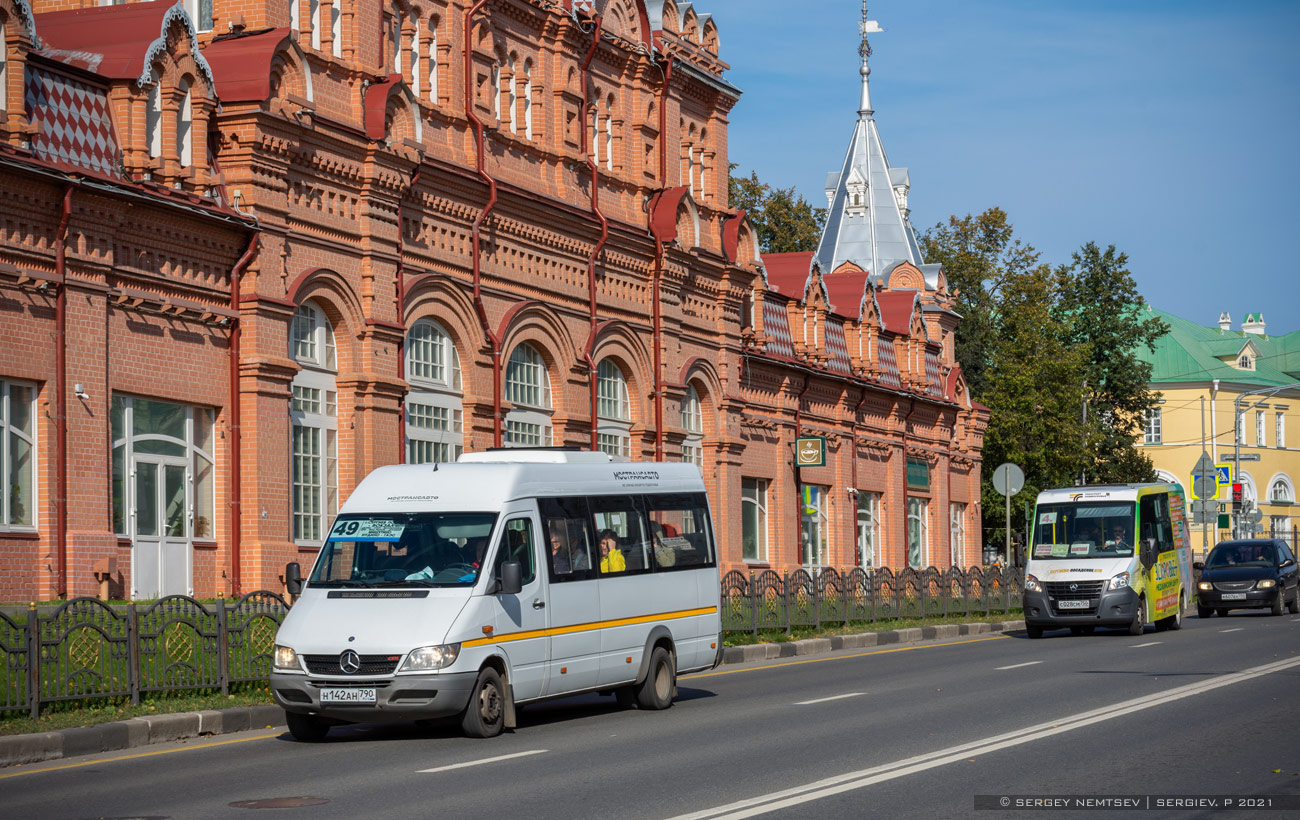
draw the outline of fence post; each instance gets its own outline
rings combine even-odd
[[[228,660],[229,654],[227,626],[228,622],[226,603],[224,597],[217,600],[218,662],[218,670],[221,689],[223,695],[229,695],[229,667]]]
[[[812,603],[815,616],[814,620],[815,624],[814,629],[820,631],[821,623],[821,595],[820,570],[813,570],[810,576],[812,587]]]
[[[29,602],[27,625],[28,683],[28,699],[29,715],[32,720],[39,718],[41,701],[39,659],[39,613],[34,602]]]
[[[785,630],[787,635],[791,634],[792,630],[791,617],[791,609],[792,605],[791,594],[791,590],[789,582],[789,573],[788,571],[783,574],[783,595],[785,602]]]
[[[844,617],[844,626],[847,630],[850,622],[850,600],[849,585],[847,579],[851,571],[850,569],[849,573],[841,574],[840,578],[841,604]]]
[[[130,603],[127,609],[128,662],[129,668],[128,678],[131,704],[137,706],[141,703],[139,660],[138,633],[138,613],[135,603]]]

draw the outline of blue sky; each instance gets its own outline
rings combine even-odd
[[[1007,211],[1019,237],[1041,250],[1045,262],[1062,263],[1087,240],[1126,252],[1141,294],[1156,307],[1210,327],[1226,309],[1236,329],[1246,312],[1263,311],[1270,335],[1300,329],[1300,274],[1295,237],[1300,208],[1300,3],[1247,0],[1235,3],[1162,0],[882,0],[867,5],[886,33],[872,35],[871,88],[875,116],[892,165],[910,168],[912,221],[920,232],[953,214],[978,213],[995,204]],[[813,205],[823,206],[825,173],[840,166],[859,103],[857,0],[696,0],[696,11],[714,15],[730,80],[745,92],[730,118],[730,159],[775,187],[795,186]]]

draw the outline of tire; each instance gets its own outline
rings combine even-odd
[[[1174,615],[1168,616],[1165,620],[1167,629],[1172,631],[1181,629],[1182,625],[1184,605],[1184,601],[1181,595],[1180,596],[1177,610]]]
[[[1026,630],[1027,636],[1031,639],[1042,639],[1044,630],[1042,626],[1036,625],[1026,625]]]
[[[1292,614],[1300,614],[1300,587],[1297,587],[1295,594],[1288,605],[1288,611]]]
[[[490,738],[500,734],[504,726],[506,703],[506,694],[500,677],[496,670],[489,667],[480,672],[461,720],[462,730],[467,737],[476,738]]]
[[[1211,617],[1214,611],[1212,608],[1198,605],[1197,608],[1197,612],[1198,618],[1205,619]]]
[[[652,652],[645,680],[636,685],[636,702],[640,708],[648,710],[661,710],[670,708],[675,687],[675,671],[671,654],[663,646],[657,646]]]
[[[1271,609],[1271,614],[1275,616],[1281,616],[1284,612],[1286,608],[1284,603],[1285,593],[1285,586],[1280,586],[1276,597]]]
[[[634,708],[636,705],[636,689],[635,685],[628,685],[614,690],[616,701],[619,707],[626,709]]]
[[[1135,610],[1132,622],[1128,625],[1128,634],[1131,636],[1139,636],[1144,633],[1146,624],[1145,615],[1145,605],[1144,598],[1139,598]]]
[[[329,732],[330,724],[324,719],[316,716],[292,712],[286,712],[286,718],[287,726],[292,736],[297,740],[303,742],[318,742],[324,739]]]
[[[1224,608],[1219,608],[1215,610],[1216,614],[1220,617],[1226,617],[1230,609]]]

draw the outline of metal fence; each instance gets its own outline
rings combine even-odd
[[[802,569],[780,575],[768,569],[757,574],[728,571],[722,578],[721,612],[723,632],[791,631],[797,627],[820,627],[891,619],[1005,614],[1023,606],[1023,573],[1016,567],[978,566],[964,570],[957,568],[904,569],[896,573],[887,568],[865,571],[859,567],[844,573],[829,568],[814,572]]]
[[[187,596],[170,596],[147,605],[110,606],[95,598],[73,598],[46,615],[31,606],[24,622],[0,613],[0,713],[22,710],[37,718],[43,705],[64,701],[125,697],[135,706],[143,693],[189,690],[219,690],[226,695],[233,683],[266,680],[270,675],[275,634],[290,606],[278,594],[257,590],[232,603],[219,602],[208,607]]]

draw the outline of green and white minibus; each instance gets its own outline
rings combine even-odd
[[[676,695],[676,674],[716,667],[721,657],[718,562],[708,501],[699,468],[686,463],[614,463],[603,453],[546,449],[508,449],[463,455],[457,463],[380,467],[364,479],[343,505],[307,578],[294,563],[285,568],[290,593],[300,594],[277,634],[271,688],[295,739],[321,740],[334,724],[458,717],[466,735],[488,738],[515,724],[515,705],[588,692],[614,694],[621,705],[667,709]]]

